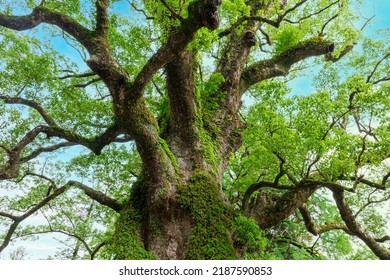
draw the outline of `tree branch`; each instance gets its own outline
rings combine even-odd
[[[108,27],[109,23],[108,14],[108,8],[110,4],[110,0],[96,0],[95,4],[96,8],[96,29],[95,29],[97,34],[102,37],[107,38],[108,34]]]
[[[42,153],[46,153],[55,151],[61,148],[74,146],[78,144],[77,143],[71,142],[63,142],[47,147],[42,147],[35,150],[27,156],[20,158],[20,163],[24,163],[29,161],[35,158],[41,154]]]
[[[385,259],[390,260],[390,251],[383,248],[378,244],[376,240],[367,234],[356,220],[352,211],[348,204],[346,202],[344,196],[344,191],[339,189],[331,188],[329,189],[333,192],[333,196],[341,216],[351,233],[355,235],[361,239],[373,252],[377,257],[381,259]]]
[[[55,25],[72,36],[84,46],[87,50],[92,50],[93,43],[91,39],[93,32],[83,26],[73,19],[59,12],[53,11],[47,8],[40,6],[36,6],[30,15],[22,16],[12,16],[0,14],[0,26],[8,28],[19,31],[31,29],[37,26],[42,23],[46,23],[50,24]]]
[[[216,29],[219,25],[218,9],[221,4],[221,0],[198,0],[190,3],[188,10],[189,15],[186,19],[182,20],[181,25],[170,33],[166,43],[160,47],[158,51],[149,59],[135,79],[131,87],[131,92],[135,95],[131,98],[139,98],[141,95],[145,87],[151,80],[157,71],[168,63],[172,61],[185,50],[187,46],[193,39],[197,31],[202,27],[206,27],[212,30]]]
[[[0,252],[2,252],[9,244],[13,235],[19,224],[27,218],[35,213],[50,202],[52,200],[66,191],[67,187],[67,185],[65,185],[55,190],[51,195],[47,196],[37,204],[35,205],[23,214],[19,216],[15,216],[11,215],[10,214],[8,218],[10,218],[14,221],[9,228],[7,233],[1,245],[0,246]]]
[[[251,185],[246,192],[244,196],[242,208],[246,215],[255,219],[261,229],[266,229],[278,224],[283,220],[287,218],[298,208],[302,206],[319,186],[315,184],[303,183],[297,186],[287,186],[281,185],[275,186],[275,184],[270,182],[259,182],[259,183]],[[262,188],[268,188],[283,189],[288,190],[282,193],[266,193],[259,191],[256,198],[250,202],[250,198],[253,193]]]
[[[261,61],[253,64],[245,69],[244,70],[241,77],[241,81],[242,87],[241,92],[244,93],[248,87],[264,80],[279,76],[283,76],[287,75],[289,70],[293,64],[310,57],[328,54],[335,44],[325,41],[321,37],[316,37],[305,41],[296,46],[291,48],[276,56],[270,59]]]
[[[367,83],[371,82],[371,80],[373,76],[377,70],[381,63],[389,57],[390,57],[390,53],[387,54],[381,59],[377,62],[374,68],[370,74],[368,76],[366,80]]]
[[[308,231],[314,235],[317,236],[325,232],[331,231],[334,230],[342,230],[347,233],[351,235],[351,233],[345,224],[337,223],[333,223],[325,225],[318,227],[315,223],[315,222],[311,216],[310,211],[306,205],[302,205],[302,206],[298,208],[303,218],[304,222],[305,225]]]
[[[70,181],[69,180],[68,185],[77,187],[78,188],[82,190],[87,196],[101,204],[110,208],[119,213],[123,208],[123,206],[118,202],[116,200],[109,197],[103,193],[99,191],[97,191],[79,182],[75,181]]]
[[[43,109],[41,105],[40,105],[36,102],[32,100],[28,100],[23,98],[17,97],[12,97],[0,95],[0,99],[4,100],[6,104],[18,104],[25,105],[34,109],[39,113],[48,125],[53,126],[57,126],[57,125],[53,118]]]
[[[316,15],[318,15],[325,11],[326,10],[339,3],[341,1],[339,0],[338,0],[331,3],[325,7],[313,13],[303,17],[296,21],[293,21],[288,19],[284,19],[284,21],[285,21],[292,24],[296,24],[300,23],[300,22],[305,20]]]

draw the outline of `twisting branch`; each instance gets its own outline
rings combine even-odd
[[[302,182],[298,185],[289,186],[283,185],[276,185],[272,182],[259,182],[250,186],[245,193],[243,199],[242,208],[246,215],[255,219],[261,229],[266,229],[276,224],[289,217],[295,210],[303,205],[316,190],[320,186],[315,183]],[[287,190],[282,193],[266,193],[259,191],[256,198],[250,201],[252,194],[263,188],[271,188],[281,190]]]
[[[317,236],[325,232],[331,231],[334,230],[342,230],[347,233],[351,235],[351,233],[345,224],[339,223],[333,223],[325,225],[318,227],[315,222],[311,216],[310,211],[306,205],[302,205],[302,206],[298,208],[302,216],[305,225],[308,231],[314,235]]]
[[[385,249],[381,247],[375,239],[365,232],[358,222],[357,222],[351,209],[345,200],[344,191],[339,189],[333,188],[329,188],[333,192],[333,196],[341,216],[351,233],[356,236],[360,238],[373,252],[377,257],[381,259],[385,259],[390,260],[390,251]]]

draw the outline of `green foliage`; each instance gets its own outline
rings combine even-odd
[[[279,54],[298,44],[302,39],[305,34],[301,28],[295,26],[289,25],[284,28],[277,34],[274,37],[276,41],[275,52],[277,54]]]

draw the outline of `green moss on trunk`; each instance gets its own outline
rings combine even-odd
[[[107,249],[111,254],[112,258],[117,260],[126,259],[134,260],[141,259],[157,259],[150,251],[145,250],[144,245],[140,237],[141,219],[139,215],[133,207],[129,207],[121,212],[116,224],[115,229],[116,229],[114,234],[108,245]]]
[[[179,191],[180,195],[179,200],[182,206],[190,210],[194,221],[194,225],[188,248],[186,254],[186,259],[237,259],[230,235],[230,228],[232,224],[232,220],[231,213],[228,207],[224,202],[219,191],[219,187],[211,176],[204,172],[199,172],[192,175],[189,183],[180,187]]]

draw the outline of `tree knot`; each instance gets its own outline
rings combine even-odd
[[[203,12],[202,10],[201,15],[202,25],[206,27],[211,30],[214,30],[218,28],[219,24],[219,18],[218,9],[221,4],[222,0],[205,0],[204,3],[203,8]]]
[[[246,44],[250,47],[254,46],[255,44],[256,46],[257,40],[257,39],[254,33],[255,32],[253,32],[249,30],[248,30],[244,32],[244,37],[243,37],[245,44]]]

